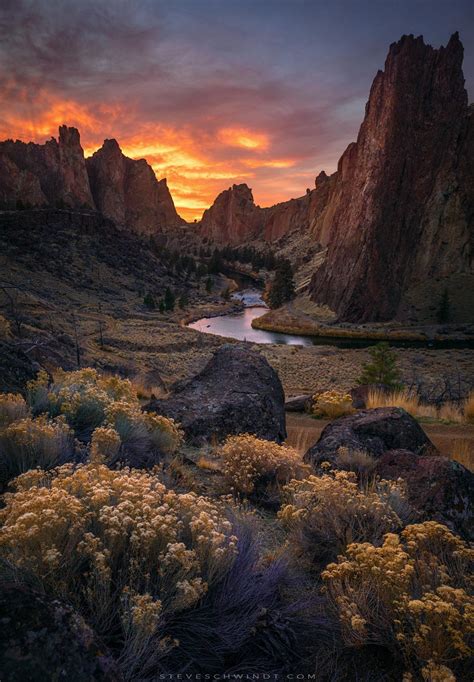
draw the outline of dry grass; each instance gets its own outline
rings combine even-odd
[[[474,391],[471,391],[469,395],[464,404],[463,410],[466,421],[470,422],[474,422]]]
[[[474,472],[474,441],[466,438],[455,439],[452,446],[451,458],[464,466],[469,470]]]
[[[453,403],[446,403],[438,408],[434,406],[422,404],[415,394],[402,388],[402,390],[389,393],[377,390],[370,391],[367,400],[367,407],[370,409],[382,407],[398,407],[403,409],[415,418],[429,418],[451,423],[462,423],[470,420],[466,411],[466,405],[469,405],[470,399],[474,408],[474,399],[470,398],[462,408]]]
[[[197,463],[197,467],[204,470],[219,472],[222,470],[222,464],[215,460],[211,460],[205,457],[200,457]]]

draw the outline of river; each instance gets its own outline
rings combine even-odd
[[[299,336],[253,329],[251,325],[253,319],[262,316],[267,308],[261,297],[261,292],[256,289],[245,289],[232,295],[233,300],[242,300],[246,307],[242,312],[201,319],[188,325],[189,327],[202,332],[249,342],[267,344],[300,345],[309,346],[313,345],[313,340],[308,337]]]
[[[326,337],[314,337],[294,335],[267,331],[252,328],[251,324],[254,319],[263,315],[268,308],[261,297],[261,291],[255,288],[245,288],[231,295],[234,300],[242,300],[246,307],[242,312],[226,314],[208,318],[202,318],[189,324],[189,327],[204,333],[255,343],[293,345],[305,346],[320,345],[342,348],[364,348],[375,345],[376,341],[369,339],[358,339]],[[421,348],[441,349],[446,348],[473,348],[473,342],[468,340],[464,341],[450,340],[433,342],[429,341],[413,341],[391,340],[390,345],[394,347]]]

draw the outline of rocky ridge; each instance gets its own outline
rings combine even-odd
[[[144,159],[134,160],[124,155],[115,139],[107,139],[99,150],[85,161],[96,207],[101,213],[119,225],[128,226],[138,233],[147,234],[153,233],[157,226],[173,227],[184,223],[177,213],[165,179],[158,181],[152,168]]]
[[[9,140],[0,143],[0,203],[7,208],[20,206],[84,208],[97,210],[120,226],[141,234],[153,234],[185,223],[177,213],[165,179],[158,181],[152,168],[144,159],[134,160],[124,156],[116,140],[106,140],[101,148],[89,159],[85,160],[78,129],[61,125],[58,140],[52,138],[43,145]]]
[[[474,283],[472,256],[474,236],[474,108],[468,105],[462,69],[463,47],[456,32],[445,47],[437,49],[425,44],[422,37],[404,36],[390,47],[384,70],[378,72],[374,80],[357,141],[349,145],[339,161],[337,171],[330,176],[323,172],[318,175],[315,187],[304,196],[263,209],[254,204],[251,190],[245,185],[235,185],[222,193],[204,215],[199,230],[216,242],[237,244],[256,239],[270,241],[299,267],[306,261],[301,254],[302,241],[325,257],[308,253],[311,297],[317,304],[329,306],[343,322],[381,322],[393,319],[433,322],[436,317],[436,304],[447,289],[451,306],[451,321],[464,322],[474,319],[474,301],[467,293]]]

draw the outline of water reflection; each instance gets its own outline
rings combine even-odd
[[[257,306],[253,305],[238,313],[209,318],[203,318],[190,324],[189,327],[202,332],[257,343],[312,346],[313,343],[311,339],[307,337],[271,332],[251,328],[252,320],[263,315],[265,311],[261,305]]]

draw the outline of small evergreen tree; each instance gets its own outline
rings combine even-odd
[[[231,296],[230,288],[228,287],[222,291],[221,295],[224,301],[229,301]]]
[[[212,291],[213,287],[213,281],[211,277],[208,277],[206,281],[206,286],[205,284],[206,292],[210,293]]]
[[[451,315],[449,294],[447,288],[445,288],[441,297],[437,313],[437,323],[441,324],[449,323]]]
[[[167,287],[165,292],[164,301],[165,309],[169,311],[173,311],[175,307],[175,303],[176,299],[174,292],[172,291],[170,287]]]
[[[383,384],[395,389],[401,388],[399,371],[397,365],[397,358],[396,353],[392,350],[387,342],[381,342],[368,349],[371,359],[371,361],[363,365],[361,375],[357,381],[358,384]]]
[[[183,309],[187,307],[188,303],[188,297],[186,292],[183,292],[180,297],[178,303],[180,308]]]
[[[156,308],[156,304],[154,298],[152,294],[148,292],[149,293],[146,293],[144,297],[143,302],[146,307],[151,310]]]
[[[208,269],[209,273],[213,274],[217,274],[221,271],[222,265],[222,259],[220,251],[216,248],[213,253],[208,265]]]
[[[163,298],[159,300],[159,310],[161,314],[165,313],[166,309],[165,302]]]
[[[275,309],[294,298],[295,292],[295,287],[291,263],[286,259],[282,259],[277,265],[274,278],[271,284],[267,302],[270,308]]]

